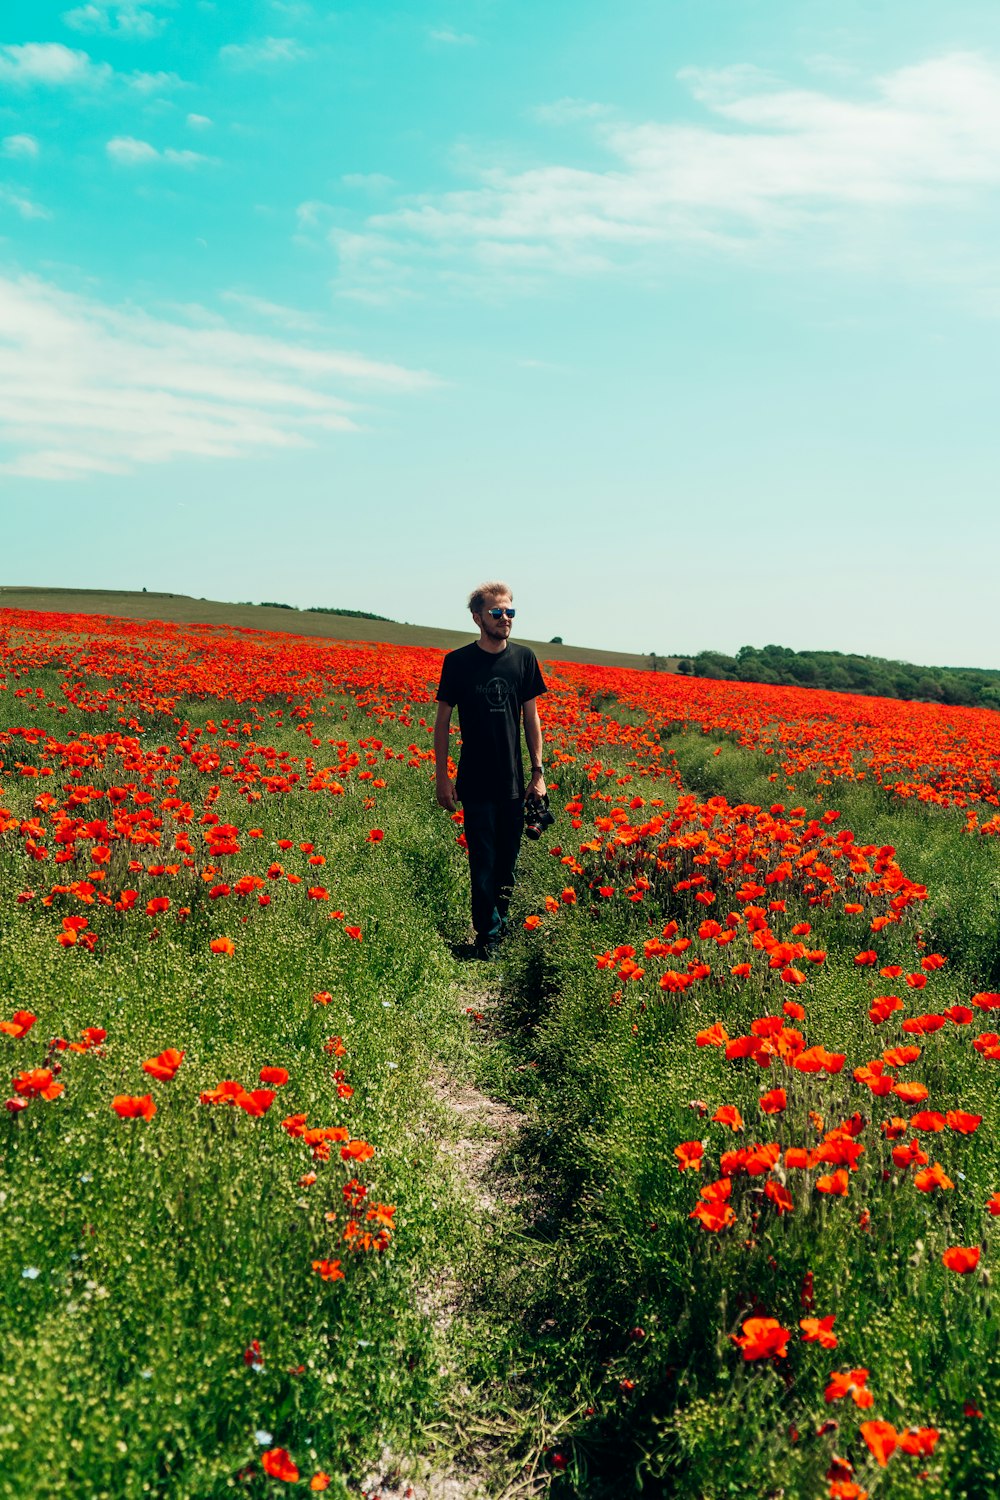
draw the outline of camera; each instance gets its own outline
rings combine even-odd
[[[553,825],[555,821],[554,815],[549,811],[549,800],[547,795],[540,796],[530,795],[525,798],[525,836],[530,839],[535,840],[539,839],[544,831]]]

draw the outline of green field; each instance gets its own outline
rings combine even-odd
[[[871,780],[800,776],[776,788],[775,760],[731,735],[645,716],[553,677],[544,721],[558,822],[550,841],[525,844],[512,933],[499,968],[467,962],[467,873],[457,825],[433,803],[428,693],[435,662],[396,653],[294,659],[302,691],[285,689],[285,648],[236,641],[233,653],[260,652],[260,696],[239,700],[221,655],[201,683],[166,702],[156,637],[85,633],[70,619],[64,657],[40,635],[8,636],[0,698],[0,1046],[13,1091],[0,1124],[0,1497],[274,1496],[311,1484],[343,1499],[372,1493],[462,1497],[772,1496],[986,1497],[1000,1492],[999,1349],[991,1260],[998,1234],[987,1203],[1000,1189],[1000,1113],[991,1060],[969,1043],[989,1015],[922,1034],[916,1067],[942,1117],[918,1138],[951,1187],[922,1190],[880,1126],[905,1108],[855,1083],[851,1069],[910,1036],[868,1014],[889,984],[857,949],[877,945],[881,964],[931,976],[899,1014],[1000,1002],[1000,862],[996,838],[970,838],[957,810],[901,800]],[[731,982],[730,961],[755,955],[751,926],[735,923],[728,953],[700,925],[727,905],[700,905],[696,845],[657,866],[637,835],[611,855],[589,837],[603,808],[609,825],[730,811],[753,842],[777,794],[799,822],[843,829],[926,892],[871,935],[872,914],[895,910],[856,875],[858,902],[826,901],[772,849],[746,868],[783,883],[775,926],[809,925],[823,961]],[[722,1152],[774,1135],[758,1100],[778,1082],[788,1087],[783,1141],[844,1147],[843,1120],[865,1146],[840,1194],[791,1171],[795,1212],[776,1209],[759,1179],[733,1168],[733,1224],[722,1235],[690,1222]],[[801,998],[808,1043],[847,1055],[843,1072],[795,1072],[699,1042],[717,1021],[734,1037]],[[785,1355],[749,1361],[734,1342],[752,1317],[775,1317],[794,1338]],[[678,995],[656,982],[660,969],[708,951],[717,973]],[[868,1417],[908,1439],[882,1468],[858,1432]],[[826,1395],[832,1372],[865,1370],[873,1407]],[[802,1317],[834,1318],[836,1348],[805,1341],[797,1329]],[[965,1276],[941,1264],[949,1246],[981,1247],[982,1266]],[[142,1069],[168,1048],[184,1054],[172,1079]],[[150,1096],[156,1113],[119,1118],[111,1101]],[[677,1150],[701,1140],[706,1169],[682,1170]],[[721,1105],[740,1111],[743,1129],[710,1119]],[[682,932],[688,956],[655,958]],[[944,1125],[944,1110],[979,1126]],[[199,635],[190,650],[226,645]]]
[[[76,612],[144,620],[161,620],[182,623],[196,622],[349,641],[360,641],[451,650],[475,636],[475,628],[453,630],[342,615],[193,598],[187,595],[152,592],[0,586],[0,607],[61,613]],[[524,639],[539,657],[645,670],[650,667],[650,657],[577,646]],[[657,657],[658,670],[676,670],[677,657]],[[453,613],[459,619],[464,613],[458,602]]]

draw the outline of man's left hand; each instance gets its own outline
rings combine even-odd
[[[526,794],[528,796],[533,796],[542,797],[546,795],[546,785],[543,772],[532,772],[529,782]]]

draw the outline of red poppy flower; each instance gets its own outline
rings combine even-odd
[[[64,1091],[64,1084],[56,1082],[52,1070],[47,1068],[37,1068],[25,1071],[14,1076],[12,1083],[14,1093],[26,1099],[39,1097],[51,1102]]]
[[[15,1012],[11,1020],[0,1022],[0,1032],[15,1038],[26,1035],[36,1023],[38,1017],[29,1011],[21,1009]]]
[[[282,1086],[288,1082],[289,1075],[286,1069],[280,1067],[266,1066],[260,1069],[259,1078],[262,1083]]]
[[[261,1456],[261,1463],[264,1470],[269,1476],[289,1483],[297,1483],[300,1477],[300,1471],[291,1459],[287,1451],[282,1448],[275,1448],[264,1452]]]
[[[150,1094],[142,1096],[129,1096],[121,1095],[115,1096],[111,1102],[111,1107],[120,1118],[143,1118],[148,1122],[157,1111],[157,1107]]]
[[[967,1247],[957,1246],[946,1249],[942,1256],[942,1262],[946,1268],[960,1274],[966,1274],[975,1270],[978,1265],[981,1251],[979,1246]]]

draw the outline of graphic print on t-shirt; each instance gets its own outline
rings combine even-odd
[[[509,683],[503,677],[493,677],[485,684],[480,686],[480,690],[485,692],[491,712],[505,713],[510,691]]]

